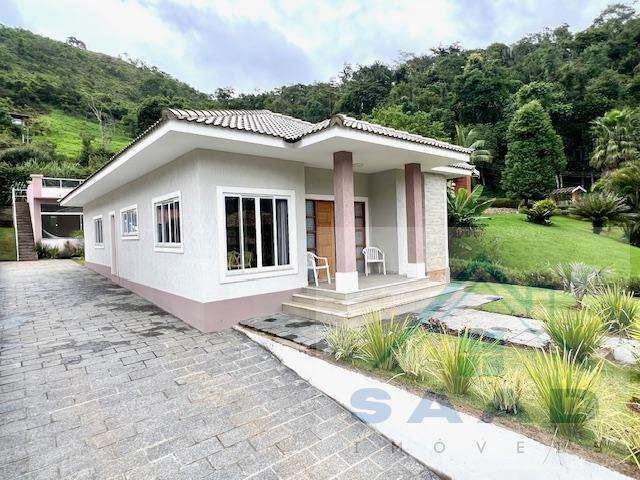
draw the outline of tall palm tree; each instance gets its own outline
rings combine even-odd
[[[491,152],[486,147],[486,141],[482,138],[479,130],[472,127],[466,127],[457,123],[455,126],[456,130],[455,139],[456,144],[464,147],[473,149],[473,153],[471,155],[471,160],[474,164],[481,163],[491,163],[492,159]]]
[[[616,168],[622,163],[639,158],[638,145],[638,130],[640,123],[638,112],[626,108],[621,110],[612,110],[592,122],[592,130],[595,142],[595,146],[590,163],[593,167],[606,171],[610,171]]]

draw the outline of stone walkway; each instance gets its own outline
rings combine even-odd
[[[276,358],[240,333],[231,330],[205,335],[128,291],[70,261],[0,263],[0,479],[28,478],[99,479],[260,479],[430,479],[436,477],[420,463],[397,448],[279,362]]]

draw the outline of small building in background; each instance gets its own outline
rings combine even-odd
[[[12,121],[12,124],[20,129],[21,133],[22,143],[30,143],[29,126],[29,122],[30,116],[26,114],[15,112],[11,112],[9,115]]]
[[[581,195],[587,191],[581,186],[575,186],[573,187],[567,187],[559,188],[554,190],[550,193],[549,198],[555,202],[559,206],[568,206],[578,201]]]
[[[46,177],[36,174],[32,174],[26,189],[13,189],[13,214],[18,256],[18,260],[36,260],[35,245],[39,242],[43,245],[61,249],[68,243],[74,246],[80,246],[83,242],[82,236],[78,233],[84,230],[82,211],[81,207],[60,206],[59,200],[84,181],[78,179],[56,178]]]

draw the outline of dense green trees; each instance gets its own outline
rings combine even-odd
[[[566,162],[562,147],[562,141],[553,128],[550,118],[536,99],[518,108],[509,126],[507,135],[508,149],[502,180],[502,185],[509,195],[527,200],[541,198],[547,195],[555,186],[556,174],[564,169]]]
[[[370,65],[346,66],[333,80],[308,84],[294,84],[259,93],[236,94],[231,87],[219,88],[209,96],[138,60],[112,58],[83,49],[79,43],[66,44],[35,35],[27,31],[0,26],[0,149],[13,146],[5,112],[16,109],[36,114],[54,108],[95,121],[94,105],[108,121],[125,127],[133,137],[157,120],[163,107],[267,109],[316,122],[340,112],[432,137],[456,141],[456,125],[462,125],[485,144],[477,149],[489,151],[491,163],[480,162],[486,155],[476,155],[479,169],[490,193],[500,190],[509,141],[508,131],[518,110],[535,100],[548,115],[552,126],[561,138],[567,162],[566,170],[596,175],[616,167],[630,158],[621,142],[615,139],[620,130],[602,122],[592,122],[612,110],[637,109],[640,105],[640,19],[632,7],[618,4],[607,7],[586,30],[574,33],[565,25],[527,36],[511,45],[496,43],[482,49],[466,50],[457,44],[437,47],[417,55],[405,55],[392,67],[377,62]],[[544,188],[552,188],[549,172],[557,170],[558,165],[543,165]],[[539,188],[534,192],[527,189],[509,190],[516,196],[520,190],[536,197],[546,193]],[[513,159],[520,145],[508,147]],[[535,152],[535,159],[549,158],[546,153]],[[622,154],[612,154],[612,142]]]
[[[640,115],[636,111],[627,108],[620,110],[611,110],[601,117],[592,121],[595,144],[590,163],[593,167],[604,170],[613,170],[625,162],[640,159],[640,155],[638,150],[640,138]]]

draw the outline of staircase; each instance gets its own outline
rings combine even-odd
[[[26,201],[18,201],[14,201],[14,208],[17,243],[17,259],[20,261],[29,261],[38,259],[37,254],[35,251],[35,246],[32,227],[29,205]]]
[[[453,292],[465,287],[421,279],[408,279],[404,281],[362,290],[352,293],[340,293],[327,289],[308,287],[302,289],[300,293],[293,294],[291,301],[283,303],[283,312],[320,322],[336,325],[346,323],[352,325],[358,325],[364,323],[364,315],[369,312],[380,311],[384,318],[411,312],[418,312],[434,302],[435,297]]]

